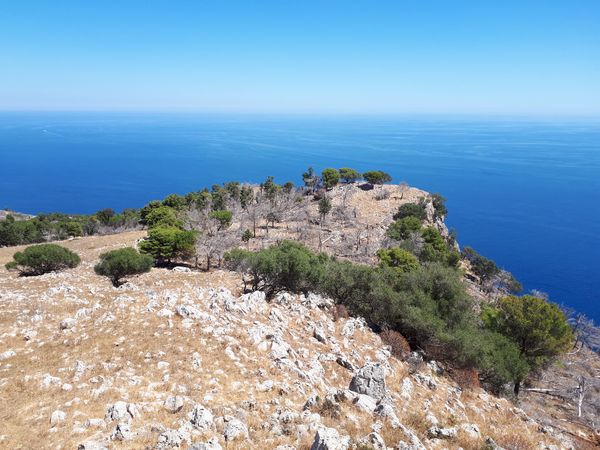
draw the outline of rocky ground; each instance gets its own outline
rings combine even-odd
[[[133,244],[144,232],[133,232],[110,236],[83,238],[62,243],[82,255],[82,264],[74,270],[37,277],[21,277],[0,268],[0,430],[0,448],[15,449],[73,448],[88,449],[192,448],[197,449],[356,449],[479,449],[486,448],[533,449],[581,448],[571,435],[554,433],[551,427],[543,427],[507,400],[491,396],[478,388],[460,389],[436,362],[420,363],[417,354],[402,362],[391,355],[388,347],[358,318],[333,320],[329,300],[316,295],[302,296],[281,294],[268,303],[261,292],[241,295],[238,276],[225,271],[202,272],[156,269],[117,288],[92,272],[100,252]],[[18,248],[0,248],[0,264],[7,262]]]

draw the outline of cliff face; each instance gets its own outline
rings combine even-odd
[[[401,449],[446,448],[479,449],[493,441],[505,448],[577,448],[571,439],[545,430],[507,400],[495,398],[477,387],[461,389],[437,362],[422,363],[416,354],[403,361],[392,356],[388,347],[357,318],[334,320],[329,299],[314,295],[304,296],[281,294],[268,304],[261,292],[241,295],[238,277],[231,273],[217,270],[210,273],[156,269],[116,289],[91,269],[99,254],[109,249],[133,244],[141,235],[140,231],[118,235],[80,239],[64,243],[82,256],[82,265],[72,271],[20,279],[0,268],[0,391],[2,400],[0,448],[174,448],[341,449],[360,444],[364,448],[396,448]],[[4,263],[16,249],[0,249],[0,263]]]

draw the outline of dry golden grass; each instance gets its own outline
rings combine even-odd
[[[15,449],[76,448],[80,442],[110,433],[115,424],[108,424],[105,430],[80,427],[89,418],[104,418],[108,405],[120,400],[137,404],[142,413],[131,425],[135,432],[159,424],[167,428],[177,428],[196,402],[208,406],[216,417],[234,414],[245,401],[254,401],[258,407],[245,412],[250,441],[229,443],[226,449],[269,448],[290,443],[298,448],[311,448],[313,433],[298,440],[291,435],[274,436],[271,430],[263,425],[279,408],[300,413],[308,396],[316,391],[324,399],[327,389],[343,389],[349,386],[352,373],[332,360],[322,360],[325,385],[314,386],[275,364],[265,352],[250,343],[248,330],[255,322],[271,326],[269,313],[276,308],[288,319],[281,336],[297,353],[297,362],[306,370],[313,358],[341,351],[358,367],[368,361],[376,361],[383,344],[380,337],[368,330],[357,330],[349,340],[341,335],[346,319],[341,316],[334,323],[329,313],[316,309],[301,317],[294,316],[282,306],[269,305],[265,313],[255,312],[244,315],[226,314],[221,310],[211,311],[206,295],[207,289],[225,287],[235,295],[240,294],[241,284],[237,275],[224,271],[186,273],[157,269],[133,279],[131,283],[115,290],[107,279],[94,274],[92,267],[101,252],[131,245],[145,233],[132,233],[72,240],[61,243],[78,252],[83,259],[80,267],[60,274],[21,278],[0,268],[0,349],[14,349],[17,355],[0,362],[0,448]],[[463,410],[451,388],[457,386],[450,379],[435,376],[439,389],[433,390],[419,384],[409,375],[407,364],[392,357],[388,361],[392,369],[386,380],[400,420],[424,439],[429,425],[425,416],[431,411],[444,427],[469,422],[479,425],[483,436],[491,436],[499,442],[503,430],[518,430],[523,442],[552,441],[509,411],[510,403],[493,398],[482,400],[476,387],[462,394],[461,402],[477,407],[482,413]],[[383,425],[381,433],[389,447],[408,438],[385,420],[360,411],[348,402],[340,404],[340,416],[323,413],[322,423],[356,440],[372,431],[373,421],[380,420]],[[168,292],[176,295],[179,303],[187,296],[204,311],[215,316],[210,320],[183,321],[180,317],[158,317],[157,312],[163,307],[173,310],[167,299]],[[148,432],[126,442],[111,442],[111,449],[135,449],[155,446],[159,432]],[[164,398],[175,393],[187,398],[183,410],[173,415],[162,406]],[[336,347],[330,342],[324,344],[311,337],[310,321],[321,324]],[[59,322],[81,311],[88,308],[72,330],[60,330]],[[475,448],[480,441],[460,434],[451,447]],[[66,411],[67,419],[52,430],[49,421],[54,410]],[[409,401],[398,394],[406,377],[412,378],[413,390]],[[40,383],[45,373],[61,379],[60,385],[43,388]],[[273,390],[261,392],[256,385],[268,379],[276,382]],[[0,263],[9,260],[17,249],[0,249]],[[75,380],[75,361],[83,361],[88,368]],[[202,363],[198,369],[192,369],[193,352],[201,354]],[[228,327],[225,337],[209,330],[214,326]],[[23,331],[35,330],[38,334],[29,341],[24,340]],[[210,432],[193,439],[207,439],[219,433]],[[158,368],[160,360],[168,363],[168,368]],[[105,390],[94,395],[92,391],[104,385]],[[200,288],[206,293],[201,299],[196,295]],[[371,212],[375,218],[379,214],[378,205]],[[457,415],[448,411],[447,404],[458,411]],[[64,383],[71,384],[71,390],[61,389]],[[152,301],[157,301],[153,311],[148,310]],[[236,360],[227,355],[232,350]]]

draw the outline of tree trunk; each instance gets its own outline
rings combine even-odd
[[[514,387],[514,395],[518,397],[520,390],[521,385],[521,381],[519,380],[520,381],[516,381]]]

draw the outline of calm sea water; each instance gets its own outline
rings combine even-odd
[[[427,118],[244,117],[240,116],[31,113],[1,113],[0,118],[0,207],[31,213],[58,211],[88,214],[106,206],[116,209],[139,206],[173,192],[183,193],[229,180],[257,182],[272,174],[280,181],[300,181],[300,174],[310,164],[316,168],[350,166],[363,170],[384,168],[398,181],[446,195],[449,211],[448,224],[457,230],[461,245],[471,245],[517,276],[527,289],[538,289],[549,293],[552,300],[573,306],[600,321],[600,121],[579,121],[489,120]]]

